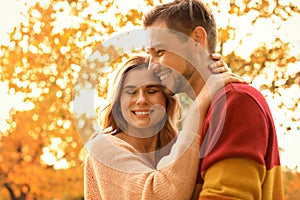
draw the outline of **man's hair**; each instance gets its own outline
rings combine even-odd
[[[213,16],[206,6],[199,0],[174,0],[173,2],[162,4],[156,6],[144,15],[143,23],[144,27],[149,27],[154,23],[161,20],[166,22],[167,28],[171,29],[189,36],[196,27],[200,26],[204,28],[207,34],[208,46],[210,53],[215,52],[216,48],[217,38],[216,22]]]

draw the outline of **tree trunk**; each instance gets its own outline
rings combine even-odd
[[[10,197],[10,199],[13,200],[26,200],[27,193],[22,191],[22,187],[26,187],[26,189],[29,189],[29,186],[27,185],[22,185],[20,189],[21,191],[19,192],[21,192],[20,196],[17,197],[15,194],[15,193],[11,187],[10,184],[6,183],[5,182],[4,187],[8,190]]]

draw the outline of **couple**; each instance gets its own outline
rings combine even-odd
[[[277,140],[274,125],[270,111],[263,97],[259,92],[243,82],[239,77],[227,72],[222,61],[216,61],[209,70],[203,49],[211,53],[215,51],[216,43],[216,27],[213,17],[201,2],[194,0],[182,0],[157,6],[144,16],[144,24],[145,28],[153,28],[150,34],[151,45],[148,51],[151,60],[144,57],[134,57],[125,64],[123,70],[120,74],[114,97],[103,115],[102,125],[106,134],[100,134],[91,140],[88,147],[89,153],[85,165],[85,193],[86,199],[283,199],[281,173]],[[179,111],[177,101],[173,94],[185,92],[194,100],[179,132],[177,118]],[[157,31],[163,29],[172,29],[166,32]],[[175,31],[186,35],[174,35]],[[218,75],[211,75],[212,73],[225,72]]]

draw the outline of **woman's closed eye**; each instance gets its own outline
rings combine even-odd
[[[146,92],[149,94],[154,94],[158,92],[161,92],[162,90],[161,86],[157,85],[150,85],[152,86],[148,86]]]
[[[136,92],[136,90],[128,90],[123,92],[127,93],[126,94],[130,95],[134,95]]]
[[[162,89],[158,86],[147,86],[147,87],[143,89],[145,93],[150,94],[150,95],[162,91]],[[126,88],[122,91],[126,94],[129,95],[133,95],[137,94],[137,90],[139,89],[136,88]]]
[[[132,95],[136,93],[136,88],[131,87],[127,87],[123,89],[123,93],[130,95]]]
[[[159,91],[161,90],[155,89],[150,89],[146,92],[149,94],[154,94]]]

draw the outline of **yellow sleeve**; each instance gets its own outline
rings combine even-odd
[[[202,177],[204,181],[200,195],[199,200],[217,199],[221,200],[238,199],[256,200],[262,198],[262,184],[266,175],[266,171],[265,167],[254,161],[250,159],[244,158],[230,158],[218,162],[208,168],[208,170],[201,172]]]

